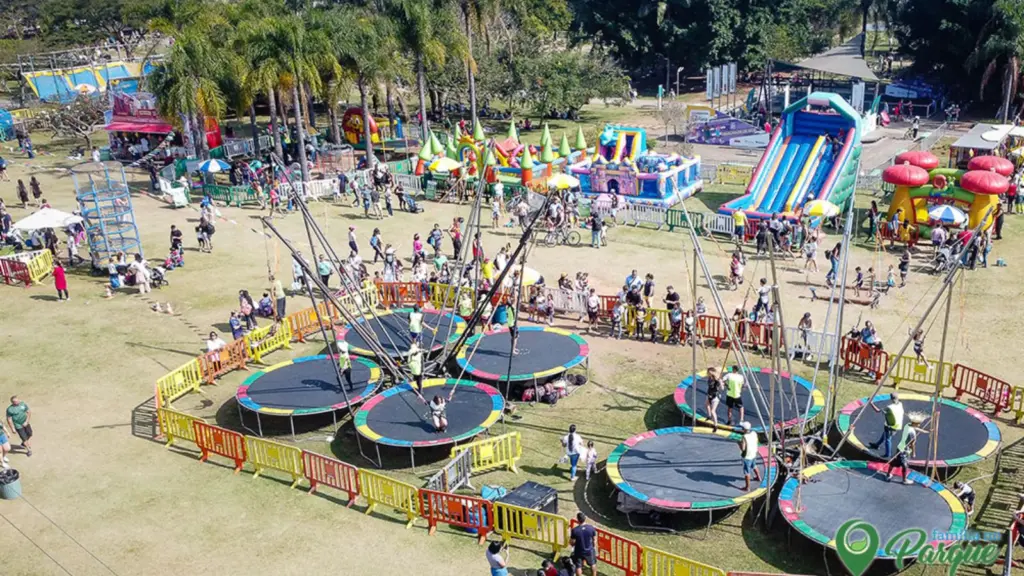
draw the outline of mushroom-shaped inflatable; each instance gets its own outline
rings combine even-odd
[[[916,150],[904,152],[898,155],[895,160],[897,165],[908,163],[910,165],[919,167],[925,170],[930,171],[938,167],[939,161],[935,155],[928,151]]]
[[[905,161],[904,163],[890,166],[883,171],[882,178],[883,182],[896,186],[891,202],[887,218],[891,220],[896,214],[898,210],[903,210],[902,217],[909,218],[912,222],[916,221],[915,215],[914,197],[916,193],[912,194],[910,189],[916,189],[929,183],[930,179],[929,171]]]
[[[990,208],[994,210],[999,201],[999,195],[1005,193],[1008,189],[1010,184],[1006,177],[991,171],[973,170],[964,174],[959,183],[960,187],[973,194],[973,199],[968,212],[968,227],[973,228],[979,224]],[[991,214],[986,221],[984,226],[985,230],[992,224]]]
[[[985,156],[977,156],[971,159],[968,164],[968,170],[973,171],[989,171],[994,172],[1005,177],[1010,177],[1014,171],[1014,164],[1008,159],[996,156],[987,155]]]

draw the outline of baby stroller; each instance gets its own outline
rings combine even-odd
[[[405,208],[408,212],[416,214],[424,211],[424,208],[417,203],[415,199],[412,195],[408,193],[404,193]]]
[[[162,286],[169,285],[166,275],[167,270],[161,266],[157,266],[151,269],[151,285],[154,289]]]
[[[932,273],[938,274],[947,272],[955,265],[958,255],[954,250],[954,245],[950,244],[944,244],[937,252],[932,262]]]

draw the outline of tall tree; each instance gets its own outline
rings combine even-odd
[[[404,63],[395,55],[400,53],[400,44],[395,34],[392,20],[382,13],[369,7],[347,6],[332,11],[327,18],[326,24],[330,31],[330,39],[340,66],[354,73],[359,91],[367,165],[372,169],[376,162],[370,127],[371,117],[368,100],[370,91],[383,79],[397,75]]]
[[[462,59],[466,54],[465,43],[462,37],[449,32],[457,26],[457,20],[450,4],[439,0],[393,0],[390,5],[390,13],[397,28],[397,36],[407,51],[412,54],[415,65],[416,80],[422,131],[421,137],[425,140],[429,137],[429,123],[427,118],[426,97],[426,70],[428,66],[443,66],[449,54]]]
[[[983,69],[979,87],[979,100],[985,101],[985,88],[998,73],[1002,76],[1002,92],[999,104],[1000,115],[1004,124],[1008,121],[1021,77],[1021,63],[1024,58],[1024,7],[1019,0],[997,0],[993,5],[991,15],[978,37],[976,48],[967,61],[969,66]]]
[[[225,68],[222,52],[215,47],[204,30],[186,29],[176,34],[175,41],[161,66],[157,67],[149,78],[149,85],[156,96],[160,114],[176,122],[180,120],[192,138],[198,155],[204,159],[209,155],[205,134],[205,121],[207,117],[222,119],[226,106],[225,98],[218,81]]]

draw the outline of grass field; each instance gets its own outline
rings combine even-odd
[[[37,436],[33,458],[12,454],[11,464],[21,472],[25,499],[0,503],[3,575],[76,574],[365,574],[408,573],[434,575],[486,573],[483,552],[468,535],[445,529],[429,538],[422,524],[406,531],[400,517],[385,510],[366,518],[362,504],[347,510],[334,495],[308,496],[273,474],[258,480],[233,475],[223,464],[197,464],[195,451],[172,449],[134,435],[136,410],[151,398],[155,380],[199,353],[206,333],[223,328],[242,288],[258,294],[267,288],[267,267],[289,277],[287,251],[260,236],[256,210],[222,208],[213,254],[200,254],[187,234],[186,267],[169,274],[170,285],[145,296],[128,292],[104,301],[102,280],[76,268],[69,276],[72,301],[58,304],[50,284],[31,288],[0,287],[0,316],[4,325],[0,397],[16,393],[31,406]],[[514,486],[531,479],[557,488],[562,515],[585,509],[601,524],[648,545],[729,570],[825,574],[821,550],[794,536],[789,546],[781,521],[770,531],[753,522],[759,506],[746,506],[717,522],[704,540],[702,527],[681,536],[633,531],[616,511],[606,476],[570,484],[566,467],[552,468],[562,450],[557,441],[570,422],[597,445],[601,461],[624,439],[640,432],[683,423],[671,397],[676,384],[692,370],[691,350],[587,335],[592,348],[592,382],[554,407],[521,405],[518,418],[496,426],[492,432],[521,431],[525,446],[519,474],[493,472],[474,478],[474,484]],[[1020,335],[1015,303],[1020,297],[1023,218],[1009,217],[1003,240],[990,256],[1006,258],[1009,267],[972,271],[956,289],[949,341],[951,358],[1015,382],[1017,361],[1006,347]],[[654,273],[660,290],[673,283],[690,306],[691,248],[685,234],[620,226],[611,230],[607,249],[535,247],[528,261],[553,284],[559,274],[587,270],[601,293],[614,293],[631,269]],[[330,238],[342,247],[347,226],[355,224],[363,247],[374,226],[405,255],[411,250],[411,237],[468,210],[428,203],[422,215],[399,214],[381,222],[368,221],[352,208],[317,203],[311,207]],[[879,310],[850,307],[846,327],[871,318],[888,349],[897,349],[936,287],[935,279],[914,267],[907,288],[885,297]],[[176,210],[139,193],[133,201],[149,259],[164,257],[171,223],[191,232],[198,215],[193,209]],[[237,372],[176,403],[177,408],[232,428],[239,424],[233,394],[247,373]],[[827,307],[810,300],[807,285],[823,285],[823,273],[807,275],[789,260],[778,268],[788,326],[808,310],[820,327]],[[330,444],[328,420],[301,425],[296,445],[363,466],[350,425]],[[38,173],[46,196],[55,207],[71,210],[75,205],[69,176],[57,171]],[[850,264],[885,270],[900,254],[855,247]],[[388,474],[421,485],[423,478],[409,470],[406,452],[387,453]],[[739,189],[709,191],[686,202],[691,210],[713,210]],[[511,552],[515,575],[539,566],[541,550],[517,546]],[[710,267],[716,276],[727,276],[727,245],[704,241]],[[869,394],[874,386],[851,378],[839,386],[839,405]],[[271,354],[270,363],[321,351],[324,344],[316,341]],[[285,235],[305,247],[300,217],[291,215],[278,220]],[[514,238],[501,229],[483,231],[489,254]],[[17,159],[9,171],[15,180],[60,157],[55,156],[28,167]],[[723,362],[724,350],[698,352],[698,369]],[[991,473],[991,459],[960,472],[968,480]],[[729,313],[747,298],[741,291],[722,294]],[[174,303],[175,316],[152,314],[151,302]],[[768,275],[765,261],[748,264],[747,279]],[[438,467],[446,454],[417,456],[425,469]],[[1020,430],[999,419],[1006,443],[1021,437]],[[938,354],[939,327],[929,332],[927,353]],[[12,206],[14,183],[1,183],[0,196]],[[811,378],[814,366],[794,362],[794,373]],[[290,312],[310,304],[296,294],[287,301]],[[700,278],[697,293],[710,302],[708,284]],[[984,502],[987,480],[974,484]],[[580,329],[572,320],[560,319],[558,326]],[[15,220],[28,213],[15,207]]]

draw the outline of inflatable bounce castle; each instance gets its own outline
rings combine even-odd
[[[700,175],[700,157],[689,158],[674,154],[656,154],[647,149],[646,131],[640,128],[606,125],[592,154],[569,166],[568,172],[579,179],[584,196],[595,197],[605,194],[614,194],[631,203],[668,207],[691,196],[704,187]]]

